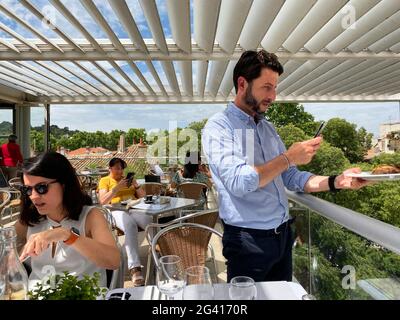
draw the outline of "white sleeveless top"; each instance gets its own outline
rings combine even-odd
[[[71,246],[65,244],[61,241],[57,242],[54,257],[52,257],[52,244],[37,257],[31,257],[31,263],[32,271],[29,277],[29,290],[32,290],[35,284],[51,274],[63,274],[64,271],[68,271],[71,274],[80,277],[84,275],[92,275],[97,271],[100,275],[99,285],[106,288],[106,273],[105,269],[100,268],[77,251]],[[87,215],[94,206],[84,206],[80,215],[78,221],[66,218],[59,223],[48,218],[42,221],[38,224],[28,228],[27,235],[27,239],[33,234],[51,229],[51,228],[61,226],[69,230],[72,226],[78,229],[81,235],[85,235],[85,227]]]

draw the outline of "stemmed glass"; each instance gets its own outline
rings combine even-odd
[[[210,300],[214,298],[214,290],[211,279],[210,273],[208,268],[204,266],[193,266],[185,269],[185,280],[186,284],[183,293],[183,300]]]
[[[166,295],[170,300],[174,300],[174,295],[181,291],[185,285],[183,267],[180,257],[175,255],[166,255],[159,258],[159,264],[157,272],[157,286],[160,292]]]
[[[245,276],[238,276],[231,279],[229,289],[229,296],[231,300],[253,300],[255,299],[257,295],[257,291],[254,280],[252,278]]]

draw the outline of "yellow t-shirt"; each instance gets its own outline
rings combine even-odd
[[[125,200],[132,199],[136,199],[135,194],[135,188],[132,186],[128,188],[124,188],[118,191],[116,195],[112,198],[111,203],[116,203]],[[98,190],[105,190],[108,192],[118,184],[118,181],[117,181],[110,176],[106,176],[106,177],[101,178],[98,185]]]

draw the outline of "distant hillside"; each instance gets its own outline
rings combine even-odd
[[[68,127],[60,128],[56,125],[51,125],[50,127],[50,131],[52,135],[56,138],[59,138],[65,136],[71,136],[74,134],[80,132],[77,130],[69,130],[69,128]],[[4,121],[0,123],[0,135],[7,135],[11,133],[12,131],[12,123],[8,122],[9,121]],[[34,127],[31,127],[31,130],[39,131],[40,132],[44,132],[44,125],[40,126]]]
[[[12,133],[12,123],[11,123],[7,121],[4,121],[0,123],[0,135],[7,135],[11,133]]]

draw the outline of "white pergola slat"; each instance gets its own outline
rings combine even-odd
[[[20,75],[24,75],[30,79],[34,79],[37,83],[40,83],[44,85],[50,89],[48,90],[56,90],[58,96],[60,91],[65,94],[65,93],[69,95],[68,91],[63,89],[65,89],[66,88],[61,88],[50,81],[43,77],[41,77],[33,72],[25,69],[25,70],[21,67],[9,62],[0,62],[0,65],[10,70],[15,72]]]
[[[23,37],[2,23],[0,23],[0,29],[4,31],[13,37],[26,45],[39,53],[41,53],[40,49],[34,44]]]
[[[71,91],[69,87],[66,87],[66,84],[60,81],[59,81],[53,77],[47,72],[45,72],[27,62],[23,61],[17,61],[16,64],[38,75],[42,76],[42,77],[44,81],[48,80],[52,83],[58,85],[58,87],[60,91],[64,91],[67,95],[71,95]]]
[[[221,0],[193,0],[194,22],[194,39],[198,46],[207,53],[211,53],[213,49],[216,32],[219,13],[221,4]]]
[[[278,13],[274,21],[261,42],[261,46],[268,51],[273,52],[277,51],[282,45],[290,34],[295,28],[302,20],[313,6],[316,0],[288,0],[290,1],[285,1],[281,9]]]
[[[49,27],[50,28],[56,33],[65,41],[74,47],[74,49],[78,50],[83,52],[82,48],[73,41],[69,36],[52,24],[52,22],[45,17],[36,7],[27,0],[20,0],[20,3],[23,5],[33,14],[40,20],[43,21],[48,21]]]
[[[67,74],[64,74],[59,71],[55,68],[51,66],[50,66],[45,63],[41,61],[34,61],[42,67],[46,69],[52,73],[63,79],[73,85],[73,87],[70,87],[71,90],[79,95],[83,95],[81,91],[78,90],[81,89],[89,93],[91,92],[70,79],[69,78]]]
[[[266,32],[270,27],[283,4],[285,0],[254,0],[249,12],[238,42],[245,50],[253,50],[259,47],[260,42],[264,37]]]
[[[167,0],[167,10],[171,28],[172,35],[175,42],[178,47],[182,50],[187,53],[191,53],[191,38],[190,15],[189,0]]]
[[[0,10],[12,19],[18,24],[22,26],[27,29],[39,38],[39,39],[48,44],[54,49],[57,51],[62,53],[63,51],[61,48],[52,41],[45,36],[40,32],[33,27],[28,23],[16,15],[11,9],[6,7],[2,4],[0,4]]]
[[[167,54],[169,51],[167,47],[165,38],[163,30],[155,1],[156,0],[139,0],[141,6],[152,34],[155,43],[162,53]]]
[[[235,63],[244,50],[264,49],[276,53],[286,70],[280,78],[277,100],[296,101],[400,101],[399,69],[400,65],[400,0],[395,0],[184,0],[138,0],[140,8],[125,0],[109,0],[100,9],[98,0],[79,0],[87,17],[91,17],[95,27],[106,35],[105,39],[98,38],[92,24],[88,26],[65,0],[49,0],[47,5],[52,7],[66,20],[61,24],[53,23],[47,18],[40,1],[20,0],[21,7],[11,9],[6,2],[0,3],[0,30],[4,33],[0,40],[0,101],[18,101],[23,104],[119,103],[224,103],[232,99],[234,94],[232,78]],[[32,19],[45,20],[58,38],[49,37]],[[79,31],[80,37],[70,37],[70,30]],[[120,24],[112,25],[116,18]]]
[[[205,86],[208,68],[208,62],[206,61],[198,61],[197,64],[197,92],[199,96],[199,97],[203,98],[204,96]]]
[[[84,78],[77,72],[75,68],[68,67],[67,65],[63,64],[60,62],[55,61],[54,63],[58,65],[58,66],[74,76],[75,77],[86,84],[85,89],[95,95],[96,95],[100,92],[101,94],[108,95],[98,87],[94,87],[91,83]]]

